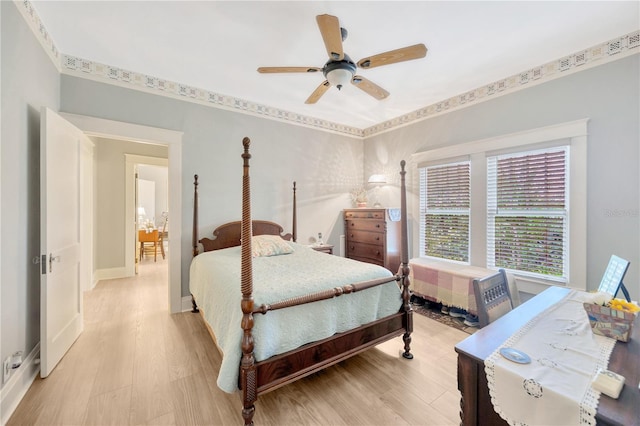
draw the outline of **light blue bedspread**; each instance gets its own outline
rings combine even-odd
[[[304,344],[323,339],[398,312],[401,306],[401,293],[396,281],[377,287],[327,300],[255,315],[253,332],[255,358],[259,361],[296,348]],[[193,259],[190,269],[190,290],[214,333],[219,347],[224,354],[217,382],[219,388],[228,393],[236,392],[241,354],[241,331],[240,246],[226,249],[203,253]],[[294,249],[294,253],[276,256],[253,258],[253,295],[255,306],[358,282],[393,275],[386,269],[379,266],[318,252],[304,245],[290,243]]]

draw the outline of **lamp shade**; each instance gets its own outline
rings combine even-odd
[[[145,216],[146,214],[144,207],[138,207],[137,212],[139,216]]]
[[[386,183],[386,179],[385,175],[381,174],[373,174],[369,177],[368,182],[370,184],[384,184]]]
[[[353,74],[349,69],[337,68],[327,72],[326,77],[330,84],[336,87],[340,90],[344,85],[350,82]]]

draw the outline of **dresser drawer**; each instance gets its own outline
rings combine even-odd
[[[372,259],[370,258],[360,257],[353,255],[355,256],[350,256],[349,258],[363,262],[367,263],[374,264],[385,267],[385,264],[383,260],[379,259]]]
[[[347,253],[347,257],[354,258],[365,258],[371,260],[377,260],[384,263],[384,256],[383,247],[380,245],[362,243],[354,242],[349,242],[346,248]]]
[[[385,234],[381,232],[377,232],[365,231],[357,229],[348,229],[347,234],[347,241],[354,242],[358,242],[371,244],[378,245],[383,248]]]
[[[349,210],[344,213],[346,219],[358,218],[361,219],[378,219],[385,220],[385,210],[368,210],[364,209],[362,210]]]
[[[347,232],[351,232],[353,230],[372,231],[385,232],[385,222],[376,220],[365,220],[359,219],[357,220],[346,220]]]

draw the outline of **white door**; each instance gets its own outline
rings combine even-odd
[[[41,114],[41,181],[41,340],[41,377],[47,377],[81,333],[83,327],[80,257],[80,208],[81,146],[89,140],[82,132],[50,109],[43,108]]]

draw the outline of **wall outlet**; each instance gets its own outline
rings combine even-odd
[[[3,383],[7,382],[11,374],[11,355],[4,360],[3,365]]]

